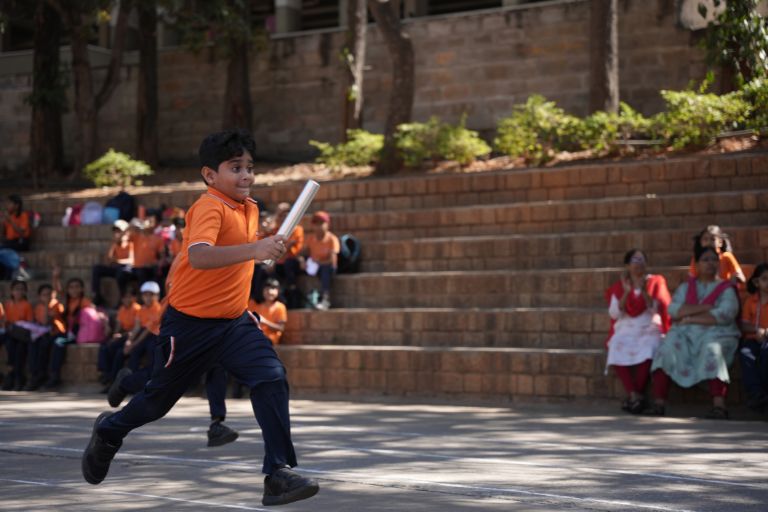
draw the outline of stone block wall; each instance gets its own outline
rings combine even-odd
[[[589,3],[584,0],[568,0],[488,11],[415,19],[406,23],[416,52],[416,88],[414,117],[423,121],[433,115],[455,122],[466,113],[468,126],[492,137],[497,120],[533,93],[544,94],[574,114],[587,115],[589,78]],[[255,134],[262,157],[307,158],[314,153],[307,140],[339,140],[343,69],[338,56],[344,33],[327,31],[273,38],[264,50],[253,55],[250,68]],[[621,98],[648,115],[663,108],[658,89],[679,89],[704,75],[702,50],[697,46],[697,35],[677,25],[677,16],[670,2],[620,1],[620,76]],[[197,146],[204,135],[220,128],[226,73],[225,56],[208,48],[195,55],[180,48],[162,49],[159,60],[160,114],[159,126],[161,159],[168,163],[194,163]],[[3,144],[0,167],[16,168],[27,160],[30,109],[22,100],[32,85],[30,76],[4,77],[0,83],[0,135],[15,142]],[[100,114],[102,145],[130,152],[135,150],[135,104],[137,71],[133,63],[124,66],[122,83]],[[369,33],[368,70],[365,79],[365,128],[374,131],[383,130],[390,82],[389,57],[380,35],[374,25]],[[71,112],[64,117],[69,155],[71,151],[74,117]]]

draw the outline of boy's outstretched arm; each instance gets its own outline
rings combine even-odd
[[[279,235],[275,235],[251,243],[229,246],[215,246],[204,244],[197,244],[189,247],[188,254],[190,265],[196,269],[208,269],[219,268],[251,260],[262,261],[279,259],[286,251],[285,245],[286,237]]]

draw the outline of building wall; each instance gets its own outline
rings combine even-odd
[[[544,94],[573,114],[587,115],[589,76],[589,3],[584,0],[566,0],[504,9],[409,20],[407,26],[416,52],[416,90],[414,116],[419,121],[434,115],[453,122],[466,113],[468,126],[490,137],[497,121],[533,93]],[[338,56],[344,33],[331,31],[273,38],[266,49],[252,57],[251,67],[254,131],[262,157],[298,159],[311,157],[310,139],[337,141],[340,135],[340,115],[342,103],[342,67]],[[704,76],[703,54],[693,33],[678,26],[678,16],[671,1],[620,0],[620,98],[647,115],[663,108],[658,89],[679,89]],[[206,133],[220,128],[226,69],[223,57],[208,49],[196,55],[177,47],[160,51],[160,156],[167,163],[194,163],[197,145]],[[18,167],[26,160],[28,149],[29,108],[22,101],[32,82],[28,75],[0,77],[0,137],[14,143],[2,145],[0,167]],[[102,145],[130,152],[135,148],[136,64],[125,65],[122,83],[100,116]],[[389,93],[389,57],[374,25],[369,32],[368,71],[365,78],[365,128],[376,132],[383,129]],[[72,138],[74,116],[70,113],[64,117],[68,143]]]

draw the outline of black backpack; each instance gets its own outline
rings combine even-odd
[[[361,245],[358,239],[352,235],[348,234],[345,234],[340,237],[340,252],[338,258],[338,264],[337,273],[356,273],[360,271],[361,253]]]
[[[136,199],[125,191],[121,191],[114,197],[108,200],[105,206],[115,208],[119,211],[119,218],[126,221],[132,220],[136,215]]]

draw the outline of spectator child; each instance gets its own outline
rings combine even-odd
[[[278,301],[279,289],[279,283],[277,280],[270,278],[265,283],[263,290],[263,301],[257,304],[252,298],[249,302],[249,310],[258,314],[262,332],[269,338],[273,345],[278,345],[285,328],[285,324],[287,320],[287,311],[286,307],[282,302]]]
[[[158,278],[159,266],[161,259],[165,253],[165,245],[162,238],[154,233],[154,228],[151,222],[147,220],[133,219],[130,224],[131,237],[134,247],[134,262],[133,275],[140,285],[148,281],[153,281]]]
[[[32,307],[27,298],[27,284],[23,281],[14,281],[11,285],[11,298],[5,302],[4,306],[6,326],[5,339],[6,352],[8,357],[8,371],[2,385],[2,390],[22,390],[26,383],[26,376],[25,365],[30,334],[28,330],[18,325],[17,322],[30,322],[34,319]]]
[[[687,283],[681,284],[674,293],[669,309],[673,324],[656,353],[652,366],[654,404],[649,413],[662,416],[665,412],[665,404],[671,379],[683,387],[690,387],[702,381],[708,381],[713,406],[707,417],[711,419],[728,419],[728,412],[724,405],[730,379],[728,367],[732,362],[738,343],[740,333],[736,323],[739,306],[738,297],[732,282],[718,278],[719,256],[715,248],[708,246],[697,247],[695,255],[698,277],[690,277]]]
[[[34,324],[43,332],[38,332],[39,336],[33,336],[29,346],[29,360],[30,378],[25,390],[35,392],[48,378],[47,372],[49,360],[49,353],[53,339],[64,334],[67,330],[64,321],[64,305],[59,302],[55,296],[53,286],[49,284],[43,284],[38,287],[38,301],[34,308]]]
[[[18,252],[29,251],[29,244],[31,233],[31,226],[28,212],[23,211],[23,202],[20,196],[13,194],[8,196],[4,210],[0,214],[0,219],[3,223],[4,242],[0,246],[0,247],[12,249]]]
[[[64,308],[63,317],[66,331],[53,340],[51,352],[51,364],[49,376],[46,387],[50,389],[57,388],[62,384],[61,377],[61,370],[65,359],[67,345],[75,343],[80,326],[80,313],[84,308],[93,306],[92,301],[85,296],[85,286],[83,280],[79,278],[71,278],[67,281],[64,302]],[[60,276],[60,270],[56,268],[53,275],[54,291],[61,293]]]
[[[338,255],[340,251],[340,243],[338,237],[329,231],[330,215],[324,211],[317,211],[312,218],[312,234],[305,238],[305,245],[304,252],[308,257],[305,268],[308,274],[318,276],[321,284],[321,301],[316,305],[317,309],[326,310],[331,306],[330,294],[332,277],[336,271],[338,264]]]
[[[300,271],[301,263],[299,258],[304,246],[304,240],[305,236],[304,229],[301,225],[297,225],[286,242],[286,254],[275,263],[275,274],[284,282],[284,295],[287,307],[292,308],[298,308],[302,306],[303,300],[297,286],[297,278]],[[290,210],[291,206],[288,202],[278,203],[275,221],[277,228],[282,224]]]
[[[123,354],[124,346],[129,335],[137,325],[138,317],[141,307],[136,300],[136,295],[132,288],[128,288],[121,297],[121,304],[117,312],[114,333],[100,345],[98,357],[98,368],[102,375],[100,381],[107,386],[114,381],[119,370],[123,367],[124,359]],[[102,392],[106,392],[110,388],[106,387]]]
[[[721,279],[728,280],[736,284],[745,282],[745,277],[741,268],[733,252],[731,244],[728,235],[721,230],[719,226],[715,225],[709,225],[694,238],[694,254],[698,247],[711,247],[715,249],[719,256],[719,270],[718,274]],[[696,277],[698,274],[696,262],[692,259],[689,270],[689,275]]]
[[[624,386],[627,396],[622,408],[628,412],[639,415],[645,407],[644,392],[650,373],[651,362],[664,334],[668,331],[670,322],[667,310],[671,299],[665,278],[660,275],[653,275],[646,272],[647,259],[643,251],[635,248],[626,253],[624,258],[625,270],[620,279],[609,288],[607,295],[611,320],[611,332],[607,342],[608,348],[607,366],[613,366],[616,374]]]
[[[117,280],[121,295],[124,293],[129,280],[134,262],[134,247],[128,229],[129,224],[121,219],[114,221],[112,232],[112,241],[106,255],[106,264],[98,264],[93,267],[91,283],[94,301],[98,304],[104,303],[100,290],[100,282],[103,277],[111,277]]]
[[[159,300],[160,290],[159,283],[152,281],[147,281],[142,285],[140,290],[143,304],[138,312],[135,326],[128,336],[123,347],[123,353],[115,356],[121,360],[125,356],[129,357],[128,367],[121,370],[117,373],[108,393],[108,401],[112,407],[118,407],[127,394],[135,393],[142,389],[151,374],[163,308]],[[146,355],[147,364],[141,367],[141,363]]]
[[[740,357],[742,372],[742,377],[747,397],[746,406],[756,410],[763,410],[768,404],[768,263],[760,263],[755,269],[747,284],[747,290],[750,294],[745,300],[742,307],[741,328],[743,335]]]

